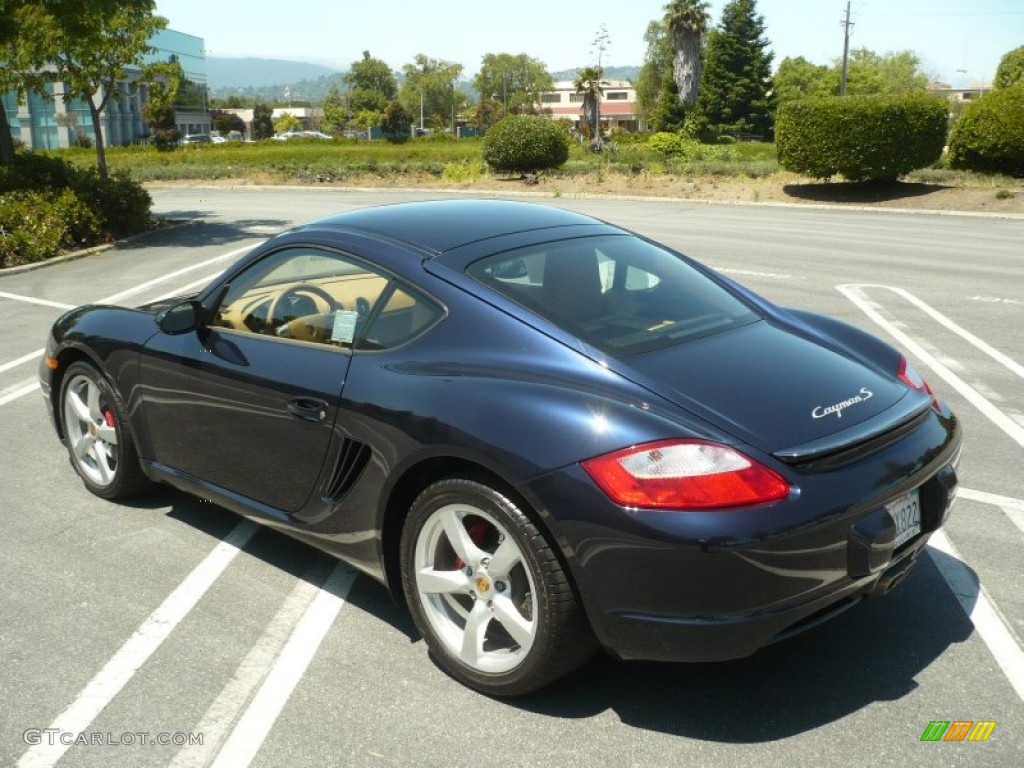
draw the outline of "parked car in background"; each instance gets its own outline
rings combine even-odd
[[[188,134],[183,137],[181,141],[182,145],[187,145],[208,143],[212,143],[213,140],[210,134],[204,133],[198,133],[196,134]]]

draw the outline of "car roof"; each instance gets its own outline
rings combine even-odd
[[[394,204],[352,211],[312,221],[296,230],[355,230],[407,243],[421,250],[438,254],[475,242],[517,233],[588,225],[607,227],[602,222],[587,216],[544,205],[500,200],[464,199]]]

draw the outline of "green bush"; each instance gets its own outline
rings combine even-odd
[[[50,211],[62,221],[67,229],[61,243],[62,248],[71,249],[92,245],[102,240],[103,236],[103,228],[95,212],[70,189],[66,189],[50,201]]]
[[[94,245],[109,239],[145,231],[150,225],[152,200],[148,193],[124,171],[116,171],[104,180],[94,167],[80,168],[59,158],[27,152],[18,152],[13,167],[0,169],[0,193],[5,201],[0,226],[0,263],[6,266],[37,261],[57,255],[60,251]]]
[[[489,129],[483,143],[483,160],[496,171],[526,173],[556,168],[564,164],[569,156],[569,135],[560,122],[546,117],[522,115],[514,115],[502,119]]]
[[[680,134],[668,132],[658,132],[653,134],[648,138],[647,145],[653,151],[663,156],[670,157],[683,156],[686,151],[685,142]]]
[[[61,216],[44,193],[32,191],[0,193],[0,267],[8,267],[40,261],[59,255],[68,235],[68,228]]]
[[[893,96],[850,96],[792,101],[779,106],[776,123],[776,144],[779,162],[785,169],[817,178],[828,178],[838,174],[851,181],[874,180],[893,181],[913,170],[929,166],[940,158],[945,143],[949,104],[940,98],[914,95]]]
[[[953,168],[1002,173],[1020,176],[1024,175],[1024,81],[1014,85],[992,91],[970,105],[955,124],[949,143],[950,164]]]

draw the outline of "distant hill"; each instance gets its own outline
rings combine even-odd
[[[318,104],[323,100],[332,83],[336,83],[344,90],[341,80],[344,73],[324,66],[301,62],[253,57],[239,58],[206,57],[207,78],[210,94],[213,98],[224,101],[238,96],[248,103],[254,99],[274,104]],[[637,66],[606,67],[605,79],[635,81],[641,68]],[[550,73],[555,81],[576,79],[578,69],[568,69]],[[458,85],[475,103],[477,95],[471,84],[471,79],[467,78]],[[396,72],[396,76],[401,82],[401,73]]]
[[[208,85],[213,90],[259,88],[289,85],[303,81],[313,81],[336,74],[336,70],[326,67],[309,63],[284,60],[256,58],[228,58],[206,57],[206,68]]]
[[[606,67],[604,71],[604,78],[608,80],[616,80],[635,81],[642,67],[634,65],[629,66],[622,66]],[[579,69],[567,69],[550,73],[555,81],[568,81],[575,80]]]

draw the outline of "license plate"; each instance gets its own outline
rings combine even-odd
[[[895,546],[897,548],[921,532],[919,494],[918,490],[914,489],[885,506],[896,526]]]

